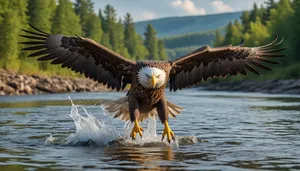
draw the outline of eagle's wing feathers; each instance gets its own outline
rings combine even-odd
[[[199,83],[203,80],[205,81],[209,78],[220,77],[225,77],[228,75],[236,75],[240,73],[246,76],[248,71],[252,72],[256,74],[261,74],[256,70],[259,68],[265,70],[271,70],[270,68],[264,65],[264,63],[275,64],[279,63],[268,58],[283,57],[286,55],[282,54],[277,54],[277,52],[283,51],[285,48],[278,49],[274,48],[278,45],[281,44],[284,38],[278,42],[278,36],[276,36],[275,40],[269,44],[263,46],[257,47],[242,47],[243,41],[237,46],[227,46],[215,48],[211,48],[207,46],[200,48],[186,55],[171,62],[172,64],[172,68],[170,74],[170,90],[176,91],[176,90],[192,86]]]
[[[126,84],[131,83],[131,74],[132,68],[137,62],[128,59],[118,54],[88,38],[63,36],[64,35],[55,35],[46,33],[36,28],[31,25],[31,26],[35,31],[22,30],[28,34],[26,35],[21,35],[21,36],[29,39],[29,41],[20,43],[29,46],[22,50],[35,50],[36,52],[30,54],[28,57],[42,56],[37,60],[41,61],[52,60],[51,64],[60,64],[64,67],[69,68],[74,71],[83,74],[87,77],[104,84],[107,84],[109,88],[120,90],[125,88]]]

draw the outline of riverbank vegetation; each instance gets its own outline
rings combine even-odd
[[[22,47],[18,42],[27,41],[18,35],[24,34],[21,29],[30,29],[28,23],[30,23],[36,27],[46,32],[56,34],[61,34],[75,36],[75,34],[85,37],[91,38],[97,42],[128,58],[140,60],[147,59],[163,60],[167,59],[163,42],[157,38],[155,29],[151,25],[147,25],[144,36],[137,34],[131,14],[127,14],[122,18],[118,18],[115,8],[110,5],[105,6],[103,10],[99,9],[98,15],[94,13],[94,6],[92,0],[76,0],[73,4],[71,0],[13,0],[9,1],[5,0],[0,0],[0,68],[16,71],[29,74],[54,75],[67,75],[78,76],[70,71],[65,69],[61,69],[60,66],[53,66],[48,62],[36,62],[35,59],[27,58],[28,53],[21,51]]]

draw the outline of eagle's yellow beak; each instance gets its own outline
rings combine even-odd
[[[156,76],[154,75],[152,75],[152,79],[151,82],[153,87],[155,87],[157,83],[158,80]]]

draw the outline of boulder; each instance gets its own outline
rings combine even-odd
[[[38,83],[36,86],[37,89],[43,92],[48,93],[54,93],[54,92],[51,88],[49,84]]]
[[[16,92],[14,88],[8,85],[4,85],[2,89],[3,92],[8,95],[12,95]]]
[[[28,85],[24,86],[24,92],[27,94],[33,94],[33,92],[32,88]]]

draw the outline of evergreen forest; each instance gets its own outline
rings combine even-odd
[[[153,26],[149,24],[145,27],[144,35],[140,35],[136,31],[132,16],[128,13],[122,18],[118,18],[116,9],[110,5],[106,5],[103,9],[98,9],[98,15],[95,11],[93,2],[90,0],[76,0],[74,1],[66,0],[0,0],[0,68],[16,71],[29,74],[57,75],[77,75],[70,71],[50,64],[50,62],[36,62],[35,59],[27,58],[28,52],[20,51],[23,47],[19,43],[27,40],[18,35],[26,34],[21,29],[34,30],[27,24],[29,23],[38,28],[46,32],[56,34],[61,34],[70,36],[81,35],[79,36],[90,38],[116,52],[128,58],[136,60],[143,60],[147,59],[154,60],[165,60],[168,58],[166,54],[163,41],[157,38],[157,33]]]
[[[300,46],[300,0],[265,0],[265,4],[261,6],[254,4],[252,10],[229,14],[206,16],[209,18],[213,17],[224,18],[224,21],[229,22],[225,28],[216,27],[216,28],[211,27],[210,31],[202,32],[193,32],[182,35],[175,35],[167,37],[157,38],[159,34],[151,24],[140,23],[144,24],[144,30],[142,34],[135,25],[133,17],[128,13],[121,18],[118,17],[116,9],[111,5],[107,5],[102,9],[96,10],[91,0],[0,0],[0,68],[31,74],[56,75],[65,75],[78,76],[67,69],[61,69],[60,66],[54,66],[47,62],[36,62],[36,58],[27,58],[28,52],[20,51],[23,47],[19,42],[27,41],[19,35],[25,34],[21,29],[33,30],[27,25],[29,23],[42,30],[49,33],[73,36],[77,35],[90,38],[112,50],[128,58],[135,60],[162,60],[173,59],[186,54],[200,47],[208,44],[212,46],[236,45],[240,43],[242,39],[246,40],[244,46],[259,46],[271,42],[277,33],[280,38],[285,37],[284,43],[279,46],[278,49],[285,47],[287,56],[282,59],[276,59],[283,64],[276,66],[273,72],[263,72],[263,76],[254,76],[247,77],[239,76],[231,79],[265,79],[300,78],[300,58],[297,51]],[[188,17],[177,17],[176,20],[187,22]],[[156,27],[160,31],[163,26],[168,27],[165,23]],[[201,21],[209,20],[204,16],[198,16]],[[166,23],[168,18],[155,21]],[[197,20],[197,15],[189,19]],[[176,19],[168,19],[173,22]],[[232,15],[231,20],[227,17]]]
[[[277,59],[281,64],[272,72],[264,72],[263,76],[252,76],[251,79],[263,79],[300,78],[300,58],[298,50],[300,46],[300,0],[281,0],[277,1],[273,0],[266,0],[265,5],[260,7],[254,4],[252,11],[244,11],[240,19],[229,23],[226,27],[225,35],[218,31],[216,32],[215,37],[214,46],[236,45],[240,44],[241,40],[245,40],[244,46],[250,46],[250,47],[263,45],[271,42],[278,33],[280,39],[281,38],[285,37],[284,42],[277,48],[288,48],[285,52],[287,56],[282,59]],[[233,79],[245,78],[241,76]]]

